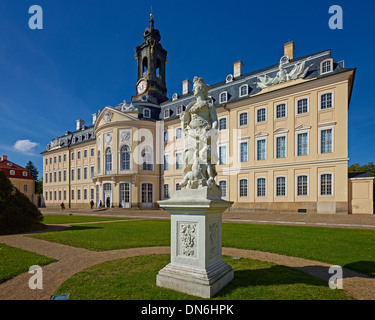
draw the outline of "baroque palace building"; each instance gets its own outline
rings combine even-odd
[[[221,187],[223,198],[234,202],[232,209],[257,211],[339,213],[372,213],[372,177],[348,178],[348,111],[356,69],[344,67],[344,61],[336,62],[331,56],[331,50],[323,51],[299,58],[294,58],[294,42],[284,44],[284,54],[279,63],[254,72],[243,74],[243,65],[241,61],[234,62],[232,74],[227,75],[223,81],[211,86],[209,93],[216,105],[219,124],[218,157],[216,182]],[[189,80],[182,81],[182,95],[174,93],[171,99],[167,98],[166,77],[167,52],[160,43],[161,37],[151,14],[150,25],[143,33],[144,42],[135,49],[138,68],[136,92],[129,103],[125,101],[113,107],[107,106],[93,116],[92,124],[86,126],[83,120],[77,120],[75,132],[66,131],[65,135],[53,139],[42,154],[44,159],[44,198],[47,206],[57,206],[62,202],[71,207],[88,207],[91,200],[96,204],[100,202],[107,207],[142,208],[156,208],[158,200],[168,198],[182,180],[184,138],[179,116],[194,98]]]

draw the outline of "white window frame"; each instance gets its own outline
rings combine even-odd
[[[163,171],[168,171],[170,170],[169,165],[170,164],[169,159],[169,152],[165,152],[163,158]],[[168,166],[166,170],[165,167],[166,162],[165,160],[167,156],[168,160],[168,163],[167,161]]]
[[[274,177],[274,197],[277,198],[287,198],[288,194],[287,190],[288,192],[287,185],[288,187],[287,176],[285,175],[278,175]],[[285,195],[277,195],[277,178],[285,178]]]
[[[335,126],[336,122],[332,122],[328,123],[318,124],[318,153],[321,154],[323,153],[321,151],[321,131],[332,129],[332,148],[331,152],[326,152],[322,154],[326,154],[329,154],[334,152],[335,150]]]
[[[335,91],[333,90],[326,90],[328,91],[320,92],[318,95],[318,106],[319,104],[318,110],[321,111],[331,110],[335,108]],[[323,109],[321,107],[321,97],[326,94],[329,94],[327,93],[331,93],[332,106],[331,108],[327,108]]]
[[[10,170],[10,175],[14,175],[13,176],[15,175],[15,170]]]
[[[295,156],[299,157],[302,156],[306,156],[310,155],[310,129],[312,128],[301,129],[295,130]],[[298,135],[303,133],[307,133],[307,154],[305,155],[298,155]]]
[[[227,103],[228,99],[228,92],[226,91],[224,91],[220,93],[219,96],[219,103],[222,104]],[[225,102],[222,98],[223,94],[225,94]]]
[[[309,174],[305,173],[300,173],[295,176],[295,197],[298,198],[308,198],[310,195],[310,178]],[[307,195],[298,195],[298,177],[300,177],[301,176],[307,176]]]
[[[218,144],[218,165],[227,165],[228,163],[228,154],[229,148],[228,143],[220,143],[222,144]],[[220,148],[221,148],[224,147],[226,148],[225,159],[224,163],[220,164]]]
[[[151,109],[148,108],[144,108],[143,111],[143,117],[145,118],[149,118],[147,119],[151,118]],[[148,111],[149,112],[149,116],[146,116],[146,113],[144,112]]]
[[[164,110],[163,113],[163,118],[166,119],[170,117],[170,109],[168,108]],[[166,116],[166,112],[168,112],[168,116]]]
[[[181,140],[183,135],[182,134],[182,129],[183,128],[179,127],[175,129],[175,139],[177,140]],[[181,134],[181,135],[178,139],[177,135],[177,131],[180,130]]]
[[[225,196],[222,196],[222,197],[227,199],[228,197],[228,182],[226,179],[222,179],[218,181],[219,188],[220,186],[220,182],[225,182],[226,184],[226,192]]]
[[[258,198],[267,198],[267,177],[263,176],[260,176],[255,178],[255,197]],[[260,179],[265,179],[265,195],[263,196],[258,196],[258,180]]]
[[[266,106],[262,106],[255,109],[255,122],[256,124],[260,123],[264,123],[267,122],[267,108]],[[262,109],[265,109],[265,120],[261,121],[258,121],[258,111]]]
[[[170,197],[169,183],[164,183],[163,186],[163,199],[169,199]],[[169,186],[167,187],[168,189],[168,197],[166,197],[165,192],[165,186]]]
[[[305,96],[303,97],[299,97],[295,99],[295,115],[298,116],[306,115],[310,113],[310,98],[309,96]],[[298,112],[298,103],[300,100],[304,100],[305,98],[307,101],[307,112],[299,113]]]
[[[180,115],[183,111],[183,105],[178,105],[176,108],[176,115]],[[179,108],[181,108],[181,110],[179,113]]]
[[[22,174],[23,176],[27,177],[27,171],[23,171]]]
[[[246,84],[242,85],[239,87],[239,97],[244,97],[249,95],[249,86]],[[241,92],[242,88],[246,88],[246,94],[241,94]]]
[[[277,159],[284,159],[288,157],[288,133],[286,132],[284,133],[282,133],[274,134],[274,158]],[[277,155],[277,138],[282,138],[280,137],[285,137],[285,157],[282,157],[278,158]]]
[[[267,160],[268,152],[268,134],[263,134],[255,137],[255,160],[258,161],[262,161]],[[265,140],[265,159],[258,159],[258,141],[261,140]]]
[[[238,115],[238,127],[243,127],[248,126],[249,122],[249,118],[248,111],[241,111],[243,112],[239,112]],[[247,115],[246,117],[247,121],[246,119],[246,124],[242,124],[241,126],[240,117],[243,113],[244,114],[246,113]]]
[[[326,74],[333,72],[333,60],[334,59],[331,58],[323,60],[320,64],[320,73],[321,75]],[[330,62],[330,71],[327,71],[323,72],[323,64],[327,62]]]
[[[182,170],[183,168],[183,152],[181,151],[176,151],[175,154],[175,160],[174,164],[175,166],[175,170]],[[177,168],[177,154],[181,154],[181,168]]]
[[[335,187],[334,180],[334,173],[332,172],[322,172],[320,173],[319,174],[319,180],[318,178],[319,187],[318,185],[319,191],[319,197],[325,198],[329,198],[334,197],[335,192],[334,192]],[[321,180],[321,176],[326,174],[330,174],[332,176],[331,183],[331,192],[333,192],[329,195],[322,195]]]
[[[218,131],[223,131],[228,130],[228,117],[226,116],[224,117],[222,117],[218,119]],[[220,122],[221,120],[225,120],[226,126],[226,128],[224,129],[220,129]]]
[[[288,116],[288,103],[287,101],[283,101],[281,102],[275,103],[274,106],[274,120],[282,120],[287,118]],[[285,106],[285,116],[283,117],[278,118],[277,115],[277,106],[284,104]]]
[[[248,137],[244,138],[243,138],[238,141],[238,163],[245,163],[249,161],[249,144],[250,138]],[[247,144],[247,161],[241,161],[241,143],[245,143],[246,142]]]
[[[248,178],[239,178],[238,181],[238,198],[248,198],[249,196],[249,185]],[[242,184],[240,184],[242,180],[246,180],[246,186],[247,184],[246,192],[246,196],[241,196],[240,193],[240,185]]]

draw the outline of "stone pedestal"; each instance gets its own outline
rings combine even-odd
[[[212,191],[206,187],[191,190],[185,189],[174,192],[169,200],[158,201],[159,205],[171,213],[171,263],[158,272],[156,285],[204,298],[210,298],[218,292],[232,280],[234,275],[231,267],[222,260],[222,214],[232,203],[221,199],[219,190]]]

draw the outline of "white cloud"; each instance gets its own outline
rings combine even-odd
[[[39,146],[38,145],[38,143],[30,141],[31,140],[25,139],[27,140],[19,140],[13,145],[13,149],[22,153],[28,154],[32,154],[34,151],[35,147]]]

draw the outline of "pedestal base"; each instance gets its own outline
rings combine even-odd
[[[231,282],[234,276],[233,269],[226,263],[222,259],[206,269],[201,269],[192,267],[188,267],[170,263],[161,270],[160,270],[156,280],[158,286],[201,297],[204,298],[210,298],[212,297],[230,282]]]

